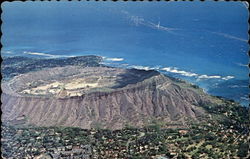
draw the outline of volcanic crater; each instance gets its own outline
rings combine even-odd
[[[3,94],[1,98],[3,103],[2,110],[3,112],[2,121],[15,122],[21,117],[25,118],[24,124],[40,126],[74,126],[89,129],[100,125],[103,128],[118,129],[122,128],[127,124],[140,127],[146,124],[149,120],[158,119],[168,124],[178,124],[185,125],[186,119],[195,120],[200,117],[205,115],[205,111],[200,105],[210,102],[208,97],[205,93],[198,89],[190,87],[190,84],[173,79],[153,70],[148,71],[135,69],[129,69],[105,67],[64,66],[66,67],[54,67],[26,73],[16,76],[10,80],[2,83]]]
[[[159,74],[158,72],[154,71],[148,71],[133,69],[126,69],[106,67],[92,67],[70,66],[64,67],[57,67],[29,73],[24,74],[17,76],[11,80],[8,84],[8,88],[14,93],[20,96],[35,96],[51,98],[57,97],[62,98],[72,97],[77,96],[81,96],[89,93],[96,92],[111,92],[115,90],[123,88],[142,81],[146,79]]]

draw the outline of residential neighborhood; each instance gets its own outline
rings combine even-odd
[[[2,158],[37,158],[58,158],[69,159],[74,158],[89,159],[110,158],[114,159],[131,158],[150,158],[155,159],[178,158],[204,158],[209,156],[213,158],[240,158],[249,156],[249,147],[248,143],[249,137],[246,132],[242,131],[241,133],[233,128],[227,128],[221,124],[215,126],[215,123],[210,123],[206,125],[194,124],[189,128],[183,129],[162,129],[157,124],[142,128],[125,128],[121,130],[92,129],[88,130],[71,127],[18,127],[7,125],[2,125],[2,148]]]

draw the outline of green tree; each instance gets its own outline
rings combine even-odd
[[[246,157],[248,155],[249,145],[250,144],[245,143],[241,143],[239,146],[238,153],[236,154],[240,157]]]

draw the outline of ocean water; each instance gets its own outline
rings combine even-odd
[[[249,90],[248,86],[249,82],[247,65],[249,61],[248,54],[249,46],[247,42],[248,38],[248,14],[247,5],[242,2],[214,2],[209,2],[97,2],[6,2],[2,4],[3,13],[1,18],[3,22],[2,27],[3,36],[1,40],[3,47],[1,51],[2,57],[13,56],[26,56],[33,57],[54,58],[72,56],[88,55],[93,54],[105,57],[104,63],[108,65],[121,67],[145,69],[156,69],[166,74],[183,79],[198,85],[211,94],[224,97],[235,100],[246,106],[250,103],[248,98]]]

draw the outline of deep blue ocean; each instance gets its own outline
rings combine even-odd
[[[221,96],[238,101],[243,105],[248,105],[249,101],[248,97],[249,91],[248,69],[247,65],[249,61],[248,54],[249,46],[247,42],[248,38],[248,14],[247,5],[242,2],[4,2],[1,6],[3,10],[2,19],[3,23],[2,28],[3,35],[1,40],[3,47],[1,51],[2,57],[11,56],[23,56],[49,58],[54,58],[72,56],[88,55],[93,54],[105,57],[104,63],[108,65],[121,67],[145,69],[156,69],[166,74],[179,78],[184,79],[201,87],[207,92],[214,95]]]

